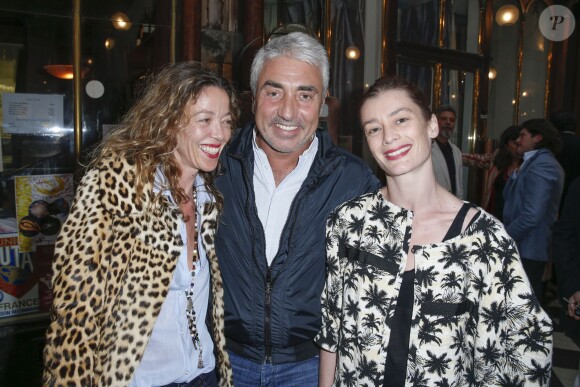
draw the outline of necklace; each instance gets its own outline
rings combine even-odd
[[[198,243],[197,239],[198,235],[197,230],[197,193],[195,188],[195,186],[193,190],[192,201],[192,205],[194,210],[193,213],[193,219],[192,219],[194,227],[194,236],[193,245],[192,260],[194,267],[198,259]]]
[[[192,218],[194,226],[193,240],[191,242],[193,246],[192,258],[193,266],[194,266],[191,271],[191,280],[190,285],[186,292],[187,304],[186,316],[187,316],[189,331],[193,341],[194,348],[199,349],[198,368],[203,368],[204,366],[202,356],[202,348],[196,326],[196,317],[193,305],[194,293],[194,288],[195,266],[199,258],[198,250],[197,231],[197,196],[195,187],[194,187],[192,199],[192,203],[194,211]]]

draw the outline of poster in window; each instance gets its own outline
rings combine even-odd
[[[43,134],[59,132],[64,130],[64,112],[63,108],[64,100],[64,95],[46,94],[12,93],[2,93],[2,124],[4,133],[21,134]]]
[[[0,234],[0,319],[33,313],[48,311],[52,302],[52,292],[50,286],[52,261],[54,253],[54,244],[62,224],[66,218],[74,195],[73,174],[60,174],[56,175],[15,176],[16,217],[19,232],[11,234]]]
[[[35,252],[23,252],[19,251],[18,234],[0,234],[0,320],[13,317],[40,312],[48,312],[53,298],[50,286],[52,257],[54,252],[54,245],[47,245],[39,246]]]
[[[56,175],[41,175],[19,176],[15,177],[16,210],[19,235],[20,252],[35,252],[37,246],[54,244],[61,227],[68,213],[74,194],[73,178],[72,174],[60,174]]]

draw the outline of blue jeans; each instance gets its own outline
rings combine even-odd
[[[237,387],[265,387],[269,386],[274,387],[318,387],[319,356],[301,362],[282,364],[272,364],[268,363],[260,364],[251,361],[230,351],[228,351],[233,371],[234,385]]]

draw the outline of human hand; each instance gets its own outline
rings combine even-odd
[[[462,153],[462,161],[463,165],[467,166],[480,168],[485,169],[489,168],[494,154],[492,153],[479,154],[471,153]]]
[[[580,290],[572,294],[567,301],[568,301],[568,305],[567,314],[577,320],[580,320]]]

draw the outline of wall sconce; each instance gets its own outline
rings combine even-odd
[[[495,79],[497,75],[497,70],[491,67],[489,69],[488,77],[490,80],[494,80]]]
[[[107,38],[104,43],[105,47],[107,50],[111,50],[115,45],[115,39],[111,38]]]
[[[122,12],[115,12],[111,17],[111,21],[115,29],[120,30],[125,30],[125,31],[130,29],[132,24],[126,14]]]
[[[355,60],[359,59],[360,55],[361,54],[359,48],[354,45],[350,45],[352,46],[347,47],[345,52],[346,54],[347,59],[351,60]]]
[[[504,5],[497,10],[495,15],[495,19],[498,25],[502,26],[515,24],[518,20],[519,16],[519,11],[517,7],[513,5]]]

